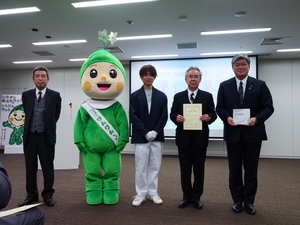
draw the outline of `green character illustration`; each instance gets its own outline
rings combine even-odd
[[[23,105],[18,105],[12,109],[8,117],[8,121],[4,122],[3,121],[3,126],[6,127],[13,129],[13,130],[10,136],[9,144],[11,145],[15,144],[19,145],[22,144],[22,137],[24,130],[25,114],[24,110]]]

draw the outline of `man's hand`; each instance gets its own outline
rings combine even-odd
[[[237,126],[237,124],[235,124],[233,118],[232,117],[228,117],[227,119],[227,123],[232,126]]]
[[[184,120],[185,120],[183,116],[179,114],[178,116],[177,114],[176,121],[179,122],[184,122]]]
[[[205,114],[201,116],[200,119],[202,121],[207,122],[212,118],[207,114]]]

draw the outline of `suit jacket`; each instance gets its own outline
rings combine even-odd
[[[9,202],[9,201],[11,197],[12,190],[11,189],[11,183],[10,183],[8,175],[6,171],[1,162],[0,163],[0,198],[0,209],[2,209],[6,207]]]
[[[145,92],[142,86],[140,89],[131,94],[130,99],[130,120],[132,124],[132,136],[131,143],[146,143],[148,142],[145,136],[148,132],[153,130],[157,132],[157,136],[154,141],[164,142],[164,130],[163,130],[168,118],[167,102],[167,98],[165,94],[157,89],[153,87],[152,90],[151,109],[149,114],[148,106],[146,97]]]
[[[263,140],[267,140],[264,122],[271,116],[274,111],[272,97],[270,92],[265,82],[251,77],[248,77],[245,89],[244,100],[241,106],[239,102],[239,97],[237,89],[236,81],[235,77],[221,83],[219,88],[217,100],[217,105],[216,109],[219,116],[222,120],[224,124],[224,140],[231,143],[236,143],[240,138],[242,134],[246,143],[251,143],[258,142]],[[238,109],[240,108],[250,108],[250,117],[256,117],[257,123],[253,126],[242,126],[244,125],[232,126],[228,125],[227,118],[233,116],[233,109]]]
[[[208,125],[215,121],[217,117],[215,110],[215,106],[214,104],[212,95],[209,93],[198,89],[198,91],[194,101],[194,103],[202,103],[202,115],[207,114],[212,118],[209,122],[203,122],[202,130],[183,130],[183,123],[178,123],[176,120],[177,115],[183,115],[183,104],[190,104],[187,90],[175,94],[171,110],[170,117],[173,122],[177,125],[176,132],[176,145],[179,147],[185,147],[189,142],[191,138],[195,138],[196,143],[199,148],[206,148],[208,145],[209,133],[209,129]]]
[[[54,145],[56,142],[56,124],[59,118],[61,110],[61,98],[59,92],[57,92],[53,90],[47,88],[45,94],[45,106],[44,117],[45,131],[47,138],[48,141],[50,145]],[[32,89],[22,93],[22,103],[24,108],[25,116],[24,130],[23,139],[24,146],[26,145],[27,141],[28,134],[30,127],[30,123],[32,119],[32,114],[34,106],[34,103],[36,99],[36,89]]]

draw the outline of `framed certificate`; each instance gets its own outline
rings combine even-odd
[[[202,130],[202,120],[201,122],[200,117],[202,114],[202,104],[183,104],[183,116],[185,119],[185,120],[183,124],[183,129],[186,130]]]

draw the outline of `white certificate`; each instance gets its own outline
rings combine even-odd
[[[250,109],[248,108],[244,109],[233,109],[233,119],[235,124],[242,125],[248,124],[250,120]]]
[[[184,123],[183,124],[183,129],[186,130],[202,130],[202,120],[201,122],[200,117],[202,114],[202,104],[198,104],[198,103],[196,104],[183,104],[183,116],[185,119]]]

